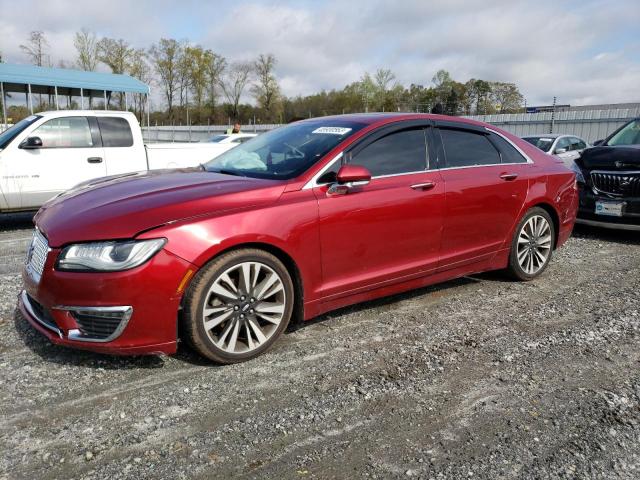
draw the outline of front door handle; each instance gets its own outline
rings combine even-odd
[[[430,182],[427,182],[411,185],[411,188],[415,190],[429,190],[435,187],[435,182],[428,181]]]
[[[102,163],[103,160],[102,157],[89,157],[88,159],[87,157],[87,162],[90,163],[94,164],[97,163]]]
[[[500,175],[500,178],[506,181],[510,181],[515,180],[518,176],[518,174],[514,173],[504,173]]]

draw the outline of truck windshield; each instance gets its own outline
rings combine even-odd
[[[640,120],[634,120],[629,123],[614,135],[612,137],[607,143],[608,146],[635,145],[640,144]]]
[[[8,146],[10,142],[26,128],[32,124],[36,121],[42,117],[36,115],[32,115],[20,121],[5,131],[0,134],[0,150],[2,150]]]
[[[226,152],[205,164],[204,168],[208,171],[266,179],[289,179],[294,178],[304,172],[340,143],[344,140],[363,128],[366,124],[354,122],[320,118],[310,121],[297,122],[271,131],[258,136]]]

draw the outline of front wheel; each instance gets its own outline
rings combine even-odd
[[[294,299],[294,289],[290,275],[280,260],[265,251],[254,249],[243,249],[226,253],[213,261],[200,272],[193,282],[185,298],[183,316],[186,339],[200,354],[216,362],[226,364],[249,360],[259,355],[269,348],[286,328],[292,314]]]
[[[525,281],[532,280],[541,274],[547,267],[552,256],[555,234],[553,221],[547,211],[539,207],[534,207],[528,211],[517,226],[511,246],[508,269],[509,273],[517,279]]]

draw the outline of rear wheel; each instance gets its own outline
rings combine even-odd
[[[517,226],[511,247],[508,270],[512,276],[520,280],[528,281],[537,277],[545,270],[552,256],[555,234],[553,221],[547,211],[539,207],[534,207],[524,216]]]
[[[202,270],[194,280],[185,299],[183,317],[187,341],[203,356],[220,363],[236,363],[254,358],[268,349],[286,328],[291,316],[294,299],[293,283],[287,269],[275,256],[259,249],[243,249],[230,252],[219,257]]]

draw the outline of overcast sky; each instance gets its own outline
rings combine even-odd
[[[213,2],[148,0],[87,0],[81,1],[59,0],[0,0],[0,49],[6,62],[27,63],[27,58],[19,47],[31,30],[44,30],[51,46],[51,60],[56,65],[61,59],[71,63],[75,57],[73,33],[86,26],[101,36],[123,38],[136,47],[147,47],[162,37],[185,39],[225,55],[230,61],[252,59],[260,53],[273,53],[278,61],[276,74],[286,95],[309,94],[323,89],[340,88],[381,67],[392,69],[400,83],[429,85],[435,72],[443,67],[458,81],[479,78],[517,83],[529,105],[550,103],[555,94],[559,103],[582,104],[640,101],[640,0],[524,1],[515,0],[477,1],[444,0],[258,1]]]

